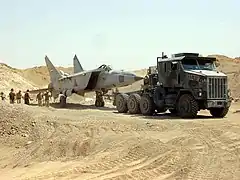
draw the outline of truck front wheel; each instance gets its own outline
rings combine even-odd
[[[229,108],[227,107],[223,108],[212,108],[210,109],[210,113],[212,116],[217,118],[221,118],[225,117],[229,110]]]
[[[142,114],[145,115],[153,115],[154,111],[155,111],[153,99],[149,96],[148,95],[144,95],[141,97],[140,104],[140,109]]]
[[[183,94],[179,99],[177,105],[177,111],[178,115],[182,118],[195,118],[197,116],[198,110],[198,104],[197,102],[192,95],[188,94]]]

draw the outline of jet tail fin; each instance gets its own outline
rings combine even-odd
[[[50,77],[51,82],[55,82],[59,80],[62,76],[60,73],[54,66],[47,56],[45,56],[45,59],[46,65],[48,69]]]
[[[74,71],[74,73],[78,73],[84,71],[81,65],[81,64],[78,59],[76,55],[76,53],[73,59]]]

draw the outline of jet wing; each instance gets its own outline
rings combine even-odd
[[[43,89],[30,90],[29,93],[32,94],[38,94],[40,92],[44,92],[50,89],[46,88],[41,88]]]

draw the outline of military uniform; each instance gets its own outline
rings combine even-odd
[[[0,93],[1,100],[5,100],[6,97],[5,96],[3,92]]]
[[[11,89],[11,92],[9,94],[10,103],[13,104],[14,104],[15,100],[16,94],[15,94],[13,89]]]
[[[113,105],[116,106],[116,96],[117,96],[119,92],[118,88],[116,88],[114,93],[114,91],[112,91],[113,99]]]
[[[49,92],[47,92],[44,94],[45,104],[48,108],[49,107],[49,103],[50,97]]]
[[[21,101],[22,95],[20,90],[16,95],[16,99],[18,104],[22,102]]]
[[[38,106],[42,106],[42,104],[43,96],[41,92],[37,94],[37,96]]]
[[[28,89],[24,96],[24,104],[25,104],[29,105],[30,103],[30,98],[29,91]]]

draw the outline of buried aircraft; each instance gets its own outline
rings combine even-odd
[[[109,66],[104,64],[97,68],[92,70],[84,70],[81,65],[76,55],[75,54],[73,61],[73,74],[67,74],[62,71],[58,71],[51,62],[47,56],[45,56],[45,60],[49,73],[51,82],[49,83],[48,88],[30,91],[30,93],[35,93],[40,91],[44,91],[49,90],[52,94],[53,98],[57,98],[60,97],[60,107],[66,107],[66,99],[73,94],[77,94],[81,96],[85,96],[85,93],[95,91],[96,95],[95,106],[98,107],[102,107],[105,105],[103,97],[107,92],[113,88],[117,87],[121,87],[130,85],[144,78],[142,78],[132,73],[124,71],[118,71],[114,70]]]

